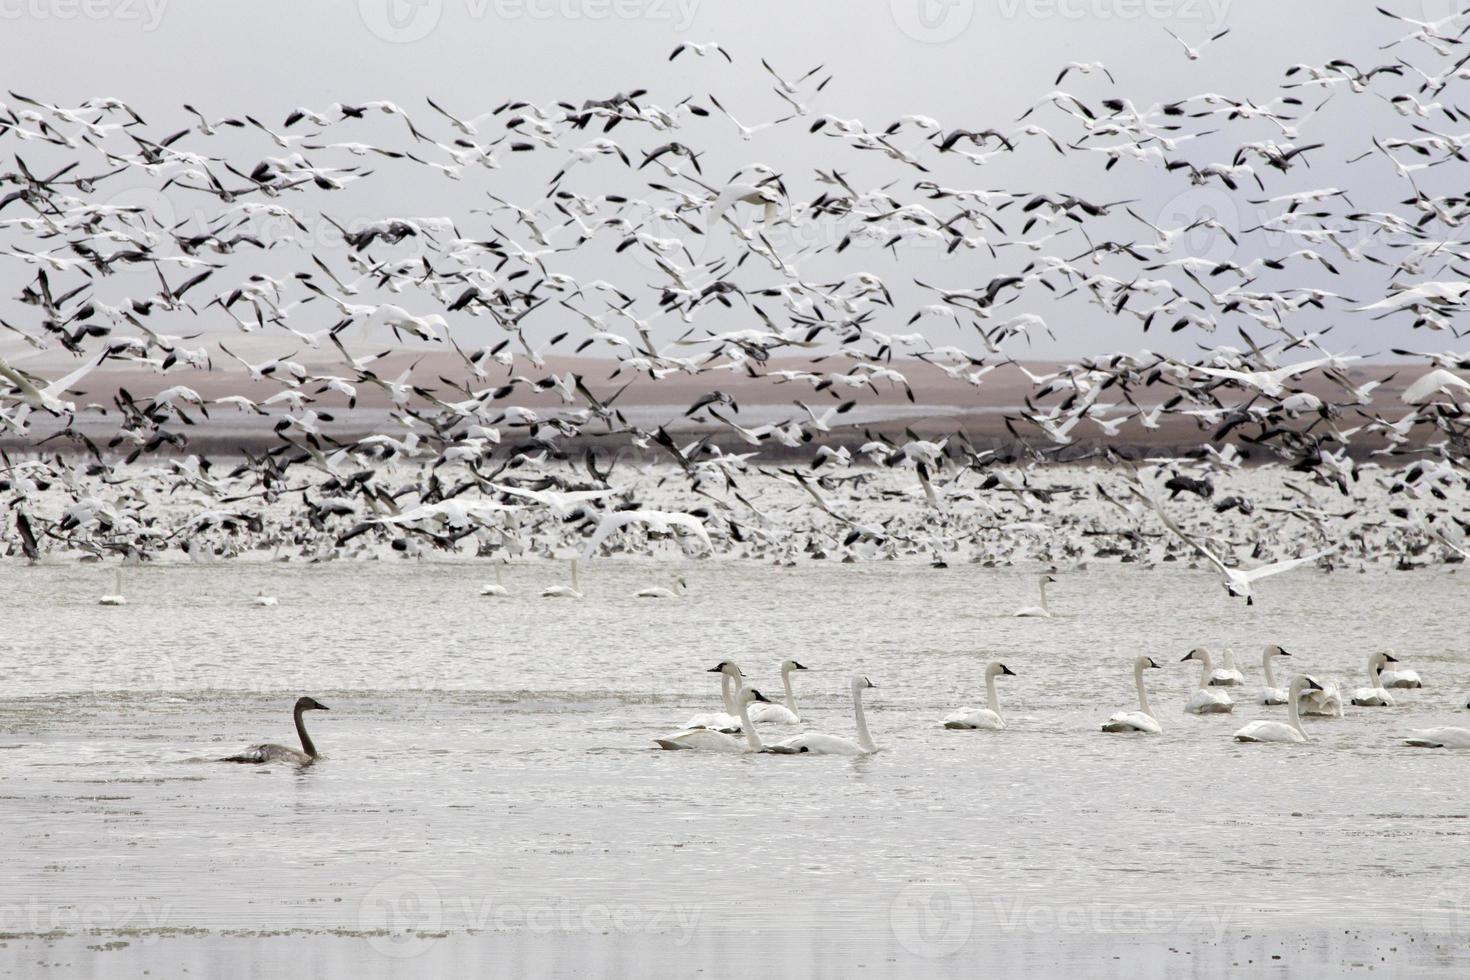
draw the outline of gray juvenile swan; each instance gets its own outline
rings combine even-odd
[[[293,712],[295,725],[302,747],[298,750],[277,744],[260,744],[249,747],[240,753],[220,760],[227,762],[258,764],[274,762],[288,762],[300,765],[310,765],[319,758],[319,754],[304,726],[303,713],[310,710],[331,710],[313,698],[304,696],[297,700]]]

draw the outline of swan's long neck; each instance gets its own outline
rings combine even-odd
[[[1153,717],[1151,709],[1147,697],[1143,679],[1144,667],[1141,665],[1135,667],[1135,679],[1139,702],[1140,710],[1143,714]]]
[[[859,745],[867,752],[876,752],[877,748],[873,741],[866,722],[862,699],[862,688],[854,689],[854,701],[855,719]]]
[[[732,689],[732,677],[730,673],[722,671],[721,676],[721,689],[722,701],[724,710],[727,715],[732,715],[736,713],[736,709]]]
[[[792,668],[788,667],[782,670],[785,698],[785,705],[788,710],[799,719],[801,718],[797,709],[793,691],[791,678]]]
[[[987,701],[988,709],[1000,717],[1000,709],[996,685],[996,674],[987,670],[986,679]]]
[[[580,592],[578,577],[578,568],[576,560],[574,559],[571,564],[571,569],[572,587],[573,591]]]
[[[1049,611],[1046,594],[1046,581],[1044,577],[1039,581],[1040,595],[1040,607],[1045,611]]]
[[[1369,686],[1373,688],[1377,688],[1381,686],[1380,675],[1384,665],[1376,655],[1369,660],[1368,669]]]
[[[304,725],[304,709],[298,708],[294,711],[294,721],[304,753],[314,759],[318,757],[317,751]]]
[[[739,701],[738,710],[742,730],[752,751],[757,752],[763,752],[763,744],[748,714],[748,702],[743,699]]]
[[[494,567],[496,584],[498,586],[502,586],[501,567],[498,563]]]
[[[1276,683],[1272,667],[1272,654],[1268,652],[1263,657],[1263,670],[1267,688],[1276,688]]]
[[[1288,711],[1289,715],[1289,723],[1305,739],[1306,734],[1301,723],[1299,705],[1302,689],[1294,685],[1294,689],[1290,691]]]
[[[1212,672],[1212,659],[1210,655],[1207,651],[1201,651],[1197,658],[1200,662],[1201,668],[1198,688],[1203,691],[1208,686],[1208,682]]]

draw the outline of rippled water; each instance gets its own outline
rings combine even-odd
[[[612,558],[584,568],[584,601],[541,601],[539,588],[563,581],[564,565],[529,561],[507,569],[510,599],[479,598],[491,566],[481,562],[164,565],[129,570],[125,608],[97,607],[112,571],[71,562],[5,571],[0,760],[8,843],[0,875],[0,973],[178,966],[219,974],[351,963],[353,973],[683,973],[853,976],[1060,972],[1155,974],[1250,965],[1337,971],[1361,963],[1419,975],[1470,971],[1470,812],[1463,789],[1469,754],[1408,750],[1399,739],[1413,727],[1470,723],[1464,575],[1453,571],[1297,573],[1269,580],[1256,607],[1230,600],[1206,570],[1108,565],[1057,573],[1052,621],[1010,616],[1035,600],[1035,568],[809,563],[790,569],[740,562],[656,563]],[[649,740],[718,705],[714,663],[731,657],[773,698],[788,655],[814,669],[795,681],[811,729],[851,736],[850,673],[870,676],[869,723],[883,752],[865,759],[659,753]],[[1310,722],[1308,746],[1243,746],[1228,737],[1244,720],[1285,714],[1253,703],[1265,643],[1292,650],[1293,666],[1358,687],[1369,652],[1390,645],[1428,686],[1399,695],[1400,706]],[[1181,712],[1198,670],[1177,660],[1198,643],[1233,648],[1248,680],[1233,716],[1196,718]],[[307,719],[325,759],[308,771],[210,762],[257,740],[293,741],[289,707],[304,692],[332,707]],[[1165,733],[1155,738],[1102,735],[1100,721],[1134,702],[1130,664],[1141,652],[1167,665],[1147,678]],[[1019,675],[1000,682],[1009,731],[945,732],[938,721],[954,708],[983,702],[983,664],[999,657]],[[637,601],[633,591],[684,572],[693,593],[680,601]],[[258,588],[281,597],[275,609],[249,605]]]

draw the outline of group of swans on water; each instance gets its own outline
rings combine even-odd
[[[116,607],[128,605],[128,601],[123,589],[123,574],[121,566],[115,570],[114,592],[102,595],[98,599],[98,605]],[[264,589],[259,589],[255,596],[251,597],[251,604],[258,606],[276,606],[278,602],[277,597],[265,594]]]

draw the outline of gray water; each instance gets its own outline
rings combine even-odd
[[[584,601],[542,601],[539,589],[564,581],[564,565],[535,561],[509,566],[510,599],[480,598],[491,567],[475,561],[155,566],[128,570],[125,608],[98,607],[112,569],[69,563],[4,569],[0,765],[7,845],[0,871],[0,975],[264,974],[279,970],[367,975],[692,974],[1000,976],[1085,969],[1087,975],[1209,975],[1230,968],[1463,976],[1470,967],[1470,814],[1462,787],[1470,754],[1412,750],[1400,741],[1412,728],[1470,723],[1464,575],[1450,570],[1295,573],[1268,581],[1254,608],[1228,598],[1207,570],[1105,566],[1057,573],[1051,621],[1010,615],[1035,601],[1035,568],[930,567],[917,563],[767,565],[606,560],[583,567]],[[795,678],[808,729],[853,736],[848,676],[869,675],[868,720],[882,752],[862,759],[657,752],[650,740],[719,705],[714,663],[733,658],[768,696],[779,697],[778,662],[789,656],[814,669]],[[1390,709],[1351,709],[1344,719],[1308,720],[1309,745],[1240,745],[1229,737],[1244,721],[1286,713],[1254,704],[1265,643],[1293,651],[1288,666],[1357,688],[1369,652],[1389,646],[1427,682]],[[1233,648],[1247,679],[1233,716],[1197,718],[1181,712],[1198,672],[1178,659],[1199,643]],[[313,694],[333,710],[306,716],[324,759],[310,769],[211,762],[256,741],[294,742],[289,710],[297,694]],[[1147,678],[1162,737],[1103,735],[1098,726],[1113,711],[1135,707],[1130,660],[1144,652],[1166,666]],[[1018,674],[1000,681],[1007,732],[946,732],[942,716],[984,700],[982,667],[995,657]],[[631,597],[683,571],[693,594],[672,602]],[[281,598],[275,609],[249,605],[258,588]]]

